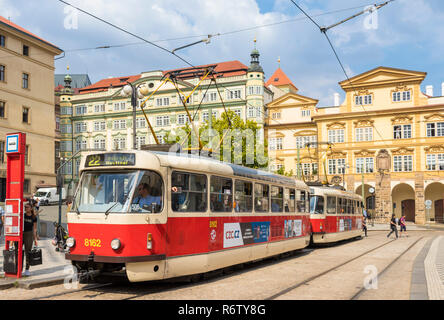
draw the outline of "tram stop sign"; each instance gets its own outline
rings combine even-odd
[[[431,209],[432,204],[432,200],[427,200],[426,199],[425,204],[426,209]]]

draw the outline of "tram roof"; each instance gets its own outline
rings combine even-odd
[[[342,196],[348,196],[357,199],[361,199],[361,196],[352,192],[348,191],[341,190],[336,188],[322,186],[310,186],[310,189],[313,189],[318,192],[315,193],[317,194],[321,192],[327,195]]]
[[[132,153],[136,154],[136,167],[140,167],[140,158],[141,156],[154,167],[159,166],[167,166],[182,170],[199,171],[215,174],[224,175],[232,175],[272,183],[292,185],[301,188],[308,189],[308,186],[302,181],[297,179],[271,173],[266,171],[244,167],[239,165],[223,162],[207,157],[200,156],[181,153],[172,153],[159,151],[139,150],[122,151],[113,151],[112,153]],[[111,153],[105,151],[91,151],[84,154],[86,156],[96,154]],[[83,160],[80,169],[82,171],[86,168]],[[128,169],[128,166],[126,166],[121,169]],[[100,167],[105,168],[109,169],[109,167]]]
[[[201,168],[206,171],[222,174],[230,174],[236,176],[264,181],[273,183],[286,184],[292,184],[300,187],[307,188],[305,183],[297,179],[275,174],[265,171],[246,167],[230,163],[219,161],[215,159],[189,154],[177,153],[179,154],[157,151],[148,151],[158,156],[162,165],[168,165],[174,167],[182,167],[185,169],[196,170],[196,168]],[[185,158],[189,160],[182,164],[178,164],[175,160]],[[209,165],[211,170],[206,170],[206,164]],[[171,159],[172,157],[176,157],[175,159]],[[200,165],[204,165],[203,169]],[[220,173],[218,169],[222,169]],[[228,168],[229,172],[226,172]]]

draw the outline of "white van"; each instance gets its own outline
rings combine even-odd
[[[57,192],[57,188],[55,187],[52,187],[48,188],[39,188],[35,194],[33,198],[35,200],[39,199],[40,201],[40,205],[47,205],[51,204],[58,203],[59,199],[59,195]],[[65,188],[62,188],[62,200],[63,202],[66,198],[66,192]]]

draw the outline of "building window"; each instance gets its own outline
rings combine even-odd
[[[137,136],[136,139],[136,148],[139,149],[141,148],[141,146],[146,144],[146,137],[144,136]]]
[[[22,76],[22,88],[27,89],[29,88],[29,74],[25,73],[23,73]]]
[[[146,127],[146,123],[145,118],[136,118],[136,128],[144,128]]]
[[[311,115],[311,111],[309,110],[301,110],[301,113],[302,117],[309,117]]]
[[[103,138],[98,138],[94,140],[94,148],[97,149],[106,149],[105,139]]]
[[[124,102],[116,102],[118,103],[114,103],[114,111],[122,111],[126,110],[126,103]]]
[[[235,89],[233,90],[227,90],[227,100],[240,99],[242,98],[242,93],[241,89]]]
[[[405,101],[409,101],[411,98],[411,94],[410,89],[409,91],[405,91],[393,92],[392,94],[392,98],[393,102]]]
[[[313,136],[297,136],[296,139],[296,148],[304,148],[306,147],[308,143],[312,144],[316,144],[317,140],[317,136],[315,135],[311,135]],[[309,145],[311,146],[313,145]]]
[[[24,193],[30,193],[30,180],[28,179],[24,179],[23,190]]]
[[[234,112],[237,116],[241,118],[242,117],[242,113],[241,109],[235,109]]]
[[[328,162],[328,174],[330,175],[337,174],[341,174],[345,173],[345,159],[329,159]]]
[[[272,150],[282,150],[283,147],[282,142],[282,138],[270,138],[269,141],[269,149]]]
[[[1,47],[5,47],[5,36],[1,35],[0,36],[0,45]]]
[[[79,122],[75,123],[75,132],[77,133],[86,132],[87,130],[87,124],[84,122]]]
[[[157,116],[156,119],[156,125],[159,126],[169,126],[170,124],[170,120],[169,116]]]
[[[356,172],[359,173],[373,173],[374,171],[374,158],[356,158]]]
[[[403,156],[394,156],[394,172],[409,172],[413,171],[413,156],[411,155],[405,155]]]
[[[344,134],[344,129],[336,129],[332,130],[328,130],[328,142],[333,143],[341,143],[345,141]]]
[[[104,121],[97,121],[99,122],[94,122],[94,131],[104,131],[106,128],[106,122]],[[86,128],[85,126],[85,130],[86,132]]]
[[[25,45],[23,45],[23,55],[25,56],[29,56],[29,46]]]
[[[4,82],[6,78],[5,77],[5,71],[6,67],[4,65],[0,65],[0,81]]]
[[[394,139],[407,139],[412,137],[412,127],[409,123],[408,125],[397,125],[393,127],[393,131]]]
[[[185,98],[185,96],[181,95],[180,95],[178,100],[178,104],[182,105],[183,102]],[[189,96],[185,103],[187,104],[191,104],[192,102],[192,96]]]
[[[0,118],[5,118],[5,102],[1,101],[0,102]]]
[[[87,107],[84,105],[79,105],[81,106],[76,106],[76,114],[78,115],[82,115],[87,113]]]
[[[272,119],[280,119],[281,117],[281,113],[279,112],[275,112],[273,113],[272,114]]]
[[[126,129],[126,120],[124,119],[120,119],[122,120],[114,120],[113,123],[113,129]]]
[[[262,95],[263,93],[263,87],[261,86],[249,86],[248,89],[248,94],[251,95]]]
[[[180,125],[184,125],[185,123],[189,123],[189,119],[187,115],[185,114],[180,114],[179,116],[178,114],[177,123]]]
[[[29,123],[29,115],[30,109],[27,107],[23,107],[22,112],[22,122],[25,123]]]
[[[304,176],[308,176],[310,175],[317,174],[317,163],[303,163],[302,165],[302,169]]]
[[[168,106],[169,104],[169,98],[157,98],[156,101],[156,105],[159,106]]]
[[[105,104],[99,104],[101,105],[96,105],[94,106],[94,110],[96,113],[105,112]]]
[[[85,150],[87,147],[87,141],[85,140],[76,140],[76,151],[83,150]]]
[[[364,141],[372,141],[373,139],[373,128],[371,127],[366,127],[364,128],[356,128],[356,140],[357,142]]]
[[[114,149],[117,150],[122,150],[126,148],[126,138],[124,137],[120,137],[118,138],[114,138],[113,143],[114,141]]]
[[[437,170],[441,171],[444,170],[444,154],[427,154],[426,159],[426,170],[431,171]]]
[[[426,133],[427,137],[437,137],[444,136],[444,122],[440,122],[436,123],[427,123],[427,129]]]
[[[208,92],[204,94],[203,100],[204,102],[215,101],[217,100],[217,92]]]
[[[362,96],[356,96],[355,99],[355,105],[371,105],[372,103],[372,95],[364,95]]]

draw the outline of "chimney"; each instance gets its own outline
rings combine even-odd
[[[433,87],[432,85],[428,85],[427,87],[426,85],[426,94],[429,96],[433,97]]]
[[[334,93],[334,106],[336,107],[340,105],[340,94],[338,93]],[[443,84],[444,86],[444,83]]]

